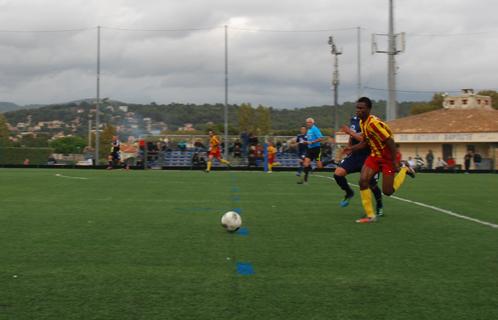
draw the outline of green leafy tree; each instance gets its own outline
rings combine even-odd
[[[112,143],[112,137],[116,135],[116,128],[110,124],[107,124],[102,131],[99,138],[100,142],[99,151],[100,158],[105,158],[110,152],[111,147]]]
[[[261,105],[259,105],[255,113],[255,118],[256,128],[258,132],[258,134],[262,135],[266,135],[270,133],[271,129],[271,118],[270,109]]]
[[[10,145],[9,134],[8,126],[7,125],[7,121],[3,113],[0,113],[0,146],[4,146],[2,147],[8,146]]]
[[[48,147],[49,144],[48,141],[50,137],[46,134],[38,134],[36,137],[32,135],[28,135],[23,137],[20,142],[21,147]]]
[[[432,111],[443,108],[444,94],[442,93],[435,93],[432,98],[430,102],[422,102],[414,103],[411,107],[410,113],[413,115],[427,112]]]
[[[54,140],[50,143],[50,147],[54,148],[56,153],[71,154],[82,153],[86,145],[86,140],[80,137],[75,136],[73,137],[65,137]]]
[[[254,130],[254,121],[255,111],[249,103],[242,103],[239,108],[238,110],[239,130],[242,131],[250,132]]]
[[[498,92],[494,90],[483,90],[476,93],[479,95],[490,96],[492,100],[492,106],[494,109],[498,109]]]

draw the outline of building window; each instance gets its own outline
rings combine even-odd
[[[479,99],[477,99],[477,103],[480,104],[481,104],[481,100]]]
[[[450,100],[449,103],[450,105],[454,105],[455,101],[454,103],[454,100]]]
[[[462,102],[463,105],[467,105],[467,99],[463,99]]]
[[[485,105],[489,105],[489,100],[485,100]]]

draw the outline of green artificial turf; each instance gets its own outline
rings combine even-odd
[[[454,217],[426,208],[394,199],[385,199],[385,216],[378,224],[357,225],[353,221],[363,214],[358,194],[347,208],[338,207],[342,194],[328,173],[313,174],[308,185],[297,185],[294,173],[277,171],[271,175],[260,172],[134,171],[3,169],[0,173],[0,319],[362,319],[498,319],[498,229]],[[419,174],[415,180],[408,179],[396,196],[432,205],[487,222],[498,224],[498,175]],[[229,234],[219,224],[223,212],[239,208],[249,235]],[[236,262],[252,263],[255,274],[239,275],[236,269]],[[359,176],[352,175],[349,180],[355,183]]]

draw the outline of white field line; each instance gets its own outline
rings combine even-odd
[[[56,177],[71,179],[86,180],[90,179],[89,178],[83,177],[79,177],[67,176],[60,174],[55,174]]]
[[[431,205],[399,197],[395,196],[391,196],[389,197],[400,201],[409,203],[423,207],[431,209],[435,211],[443,213],[457,218],[462,219],[483,225],[493,228],[498,229],[498,225],[485,221],[474,218],[461,214],[448,210]],[[314,176],[327,179],[334,180],[333,178],[325,176],[315,174]],[[360,187],[356,184],[348,183],[353,186]]]

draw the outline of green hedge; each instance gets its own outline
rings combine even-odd
[[[7,147],[5,148],[0,148],[0,164],[23,164],[25,159],[29,159],[32,165],[46,164],[49,156],[54,153],[54,148],[23,148]]]

